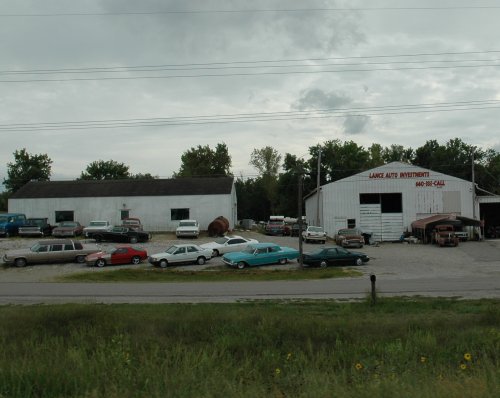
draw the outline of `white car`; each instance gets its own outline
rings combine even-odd
[[[309,226],[303,231],[302,232],[302,236],[304,240],[306,243],[310,241],[316,241],[320,242],[324,244],[326,241],[326,232],[324,232],[323,228],[318,226]]]
[[[212,250],[208,249],[204,249],[197,245],[191,244],[176,244],[171,246],[163,252],[148,256],[148,262],[156,266],[160,266],[162,269],[172,264],[183,263],[194,263],[200,265],[202,265],[211,258]]]
[[[90,223],[83,229],[83,233],[85,237],[90,238],[97,232],[105,232],[109,231],[114,227],[107,221],[101,221],[95,220],[97,221],[90,221]]]
[[[200,231],[198,222],[195,220],[181,220],[176,230],[176,234],[177,238],[190,237],[194,238],[198,238],[199,234]]]
[[[258,243],[258,241],[254,239],[247,239],[240,236],[224,236],[219,238],[212,242],[207,243],[200,245],[203,248],[212,250],[212,257],[216,257],[223,254],[230,252],[241,251],[245,249],[248,244],[254,243]]]

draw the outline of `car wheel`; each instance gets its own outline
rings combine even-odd
[[[102,240],[102,236],[100,235],[94,235],[93,238],[96,242],[101,242]]]
[[[167,268],[168,264],[167,260],[163,259],[161,261],[160,259],[159,266],[162,268]]]
[[[358,266],[363,265],[363,262],[361,258],[357,258],[355,261],[355,264]]]
[[[218,250],[214,249],[212,253],[212,257],[218,257],[220,254]]]
[[[237,268],[240,269],[244,269],[246,266],[247,265],[243,262],[239,262],[237,265]]]
[[[287,258],[280,258],[278,262],[280,265],[283,265],[287,263],[288,262]]]
[[[320,268],[326,268],[328,265],[326,260],[322,260],[319,265],[320,265]]]
[[[140,263],[141,261],[140,257],[138,256],[133,256],[131,262],[132,264],[136,265]]]
[[[98,259],[95,264],[96,266],[101,268],[105,266],[106,265],[106,261],[103,259]]]
[[[76,260],[76,262],[80,264],[85,263],[85,256],[81,255],[80,255],[78,256],[77,256],[75,260]]]
[[[202,256],[197,259],[197,264],[200,265],[204,265],[205,263],[205,257],[202,257]]]
[[[137,237],[133,236],[134,237],[130,237],[130,243],[133,244],[137,243],[138,240]]]
[[[14,262],[15,266],[18,267],[25,267],[27,263],[26,259],[22,258],[17,258]]]

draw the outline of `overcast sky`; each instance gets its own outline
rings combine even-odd
[[[309,147],[331,139],[352,140],[366,148],[375,143],[416,148],[433,138],[441,144],[456,136],[473,145],[500,150],[499,116],[500,112],[500,2],[493,0],[449,0],[255,1],[79,0],[0,0],[0,181],[6,177],[6,167],[16,149],[26,148],[31,154],[46,153],[53,160],[52,179],[76,179],[91,161],[112,159],[129,165],[131,173],[148,173],[167,178],[180,168],[180,155],[194,146],[226,143],[233,161],[232,172],[249,178],[257,173],[249,164],[251,150],[270,145],[283,154],[288,153],[307,158]],[[106,124],[106,128],[96,128],[96,122]]]

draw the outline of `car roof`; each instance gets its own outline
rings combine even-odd
[[[56,244],[69,244],[73,243],[73,240],[67,239],[55,239],[51,240],[44,240],[38,241],[38,244],[44,245],[51,244],[49,245]]]
[[[199,247],[199,245],[192,243],[194,244],[190,244],[188,243],[186,244],[173,244],[170,246],[169,247],[173,246],[178,247],[188,247],[192,246]]]
[[[265,242],[263,243],[255,243],[247,245],[250,246],[254,248],[264,248],[276,246],[280,246],[279,245],[274,243]]]

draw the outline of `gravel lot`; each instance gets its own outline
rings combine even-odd
[[[374,246],[366,246],[361,249],[351,249],[357,251],[362,251],[370,256],[370,262],[363,266],[355,267],[366,275],[373,274],[389,277],[393,279],[409,279],[427,277],[433,278],[446,277],[485,276],[498,277],[500,270],[500,240],[490,240],[478,242],[463,242],[456,248],[448,247],[442,248],[431,245],[393,243],[386,243]],[[0,282],[51,282],[55,277],[77,272],[104,272],[117,268],[112,266],[101,269],[73,263],[67,264],[50,264],[29,266],[20,269],[15,267],[0,266]],[[147,249],[149,254],[154,254],[162,251],[171,244],[181,242],[172,234],[156,234],[151,241],[145,244],[136,244]],[[262,242],[273,242],[286,246],[298,248],[298,239],[294,237],[272,237],[249,231],[234,231],[238,235],[254,238]],[[0,259],[6,250],[29,247],[39,239],[16,238],[0,239]],[[193,265],[177,266],[176,270],[194,270],[223,265],[221,257],[212,259],[203,266]],[[320,244],[303,244],[304,252],[311,251],[323,246]],[[206,235],[197,239],[188,241],[199,244],[213,240]],[[283,268],[298,267],[298,263],[294,262],[283,266],[269,266],[266,268]],[[100,245],[103,249],[114,247],[114,243],[104,243]],[[137,266],[130,265],[121,267],[151,267],[147,262]]]

